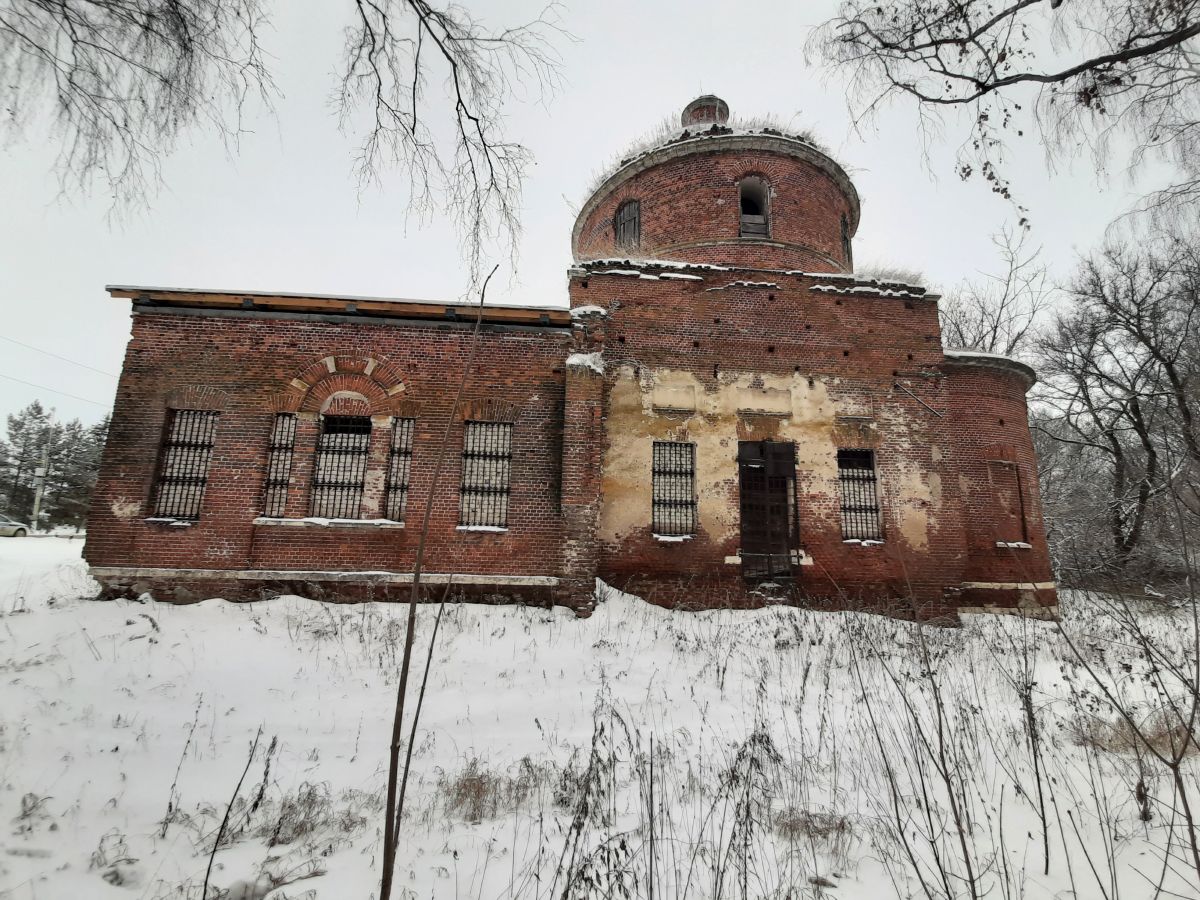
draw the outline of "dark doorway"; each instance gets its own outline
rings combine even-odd
[[[793,443],[769,441],[741,441],[738,450],[741,522],[741,555],[743,576],[760,580],[792,577],[792,551],[798,544],[797,518],[795,511],[795,449]]]

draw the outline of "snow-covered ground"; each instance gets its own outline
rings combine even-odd
[[[1079,599],[1065,625],[1091,675],[1053,624],[973,616],[961,630],[925,629],[872,616],[771,608],[754,612],[670,613],[612,592],[588,621],[561,610],[449,605],[437,636],[400,847],[397,897],[432,898],[822,897],[851,898],[975,896],[994,898],[1141,897],[1200,897],[1172,780],[1122,728],[1093,678],[1098,676],[1147,723],[1177,684],[1149,665],[1122,626]],[[332,606],[290,597],[242,606],[214,599],[188,607],[132,602],[95,603],[76,540],[0,540],[0,898],[199,898],[214,839],[228,807],[229,823],[211,875],[210,897],[365,898],[377,896],[386,762],[405,607],[375,604]],[[1194,655],[1190,621],[1178,614],[1147,613],[1142,620],[1156,643],[1181,662]],[[435,609],[421,609],[416,659],[423,664]],[[1038,742],[1031,744],[1020,685],[1029,683]],[[1194,754],[1184,763],[1183,783],[1195,805],[1198,768]]]

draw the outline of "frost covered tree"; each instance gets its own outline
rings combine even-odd
[[[36,469],[46,462],[40,525],[84,525],[107,433],[108,419],[89,427],[75,420],[63,424],[55,421],[52,412],[36,401],[19,412],[7,417],[7,440],[0,440],[0,507],[9,514],[24,521],[31,518],[36,486]]]
[[[836,16],[814,32],[808,48],[850,79],[849,99],[856,118],[862,120],[893,99],[913,102],[926,135],[939,131],[947,112],[966,111],[969,131],[958,157],[958,172],[964,179],[980,174],[999,195],[1012,199],[1011,180],[1005,169],[1005,149],[1012,140],[1036,130],[1051,151],[1068,153],[1089,146],[1102,167],[1117,147],[1136,164],[1152,156],[1173,161],[1178,176],[1147,199],[1150,205],[1181,209],[1200,199],[1200,0],[905,0],[882,4],[874,0],[843,0]]]
[[[0,476],[6,512],[15,516],[28,515],[32,507],[35,469],[40,462],[44,448],[51,435],[51,414],[37,400],[24,409],[7,417],[6,440],[2,441],[4,469]]]
[[[270,33],[269,0],[88,0],[84,2],[0,0],[0,121],[8,139],[48,120],[57,137],[56,170],[65,191],[86,191],[98,185],[112,195],[116,211],[145,201],[162,176],[162,163],[189,130],[207,128],[233,149],[242,135],[251,100],[269,107],[276,93],[264,40]],[[358,142],[356,168],[361,183],[371,183],[390,165],[407,175],[411,207],[420,215],[443,209],[458,227],[472,272],[477,272],[485,245],[493,239],[511,249],[519,225],[520,191],[531,158],[528,149],[506,136],[504,111],[518,84],[542,90],[557,87],[558,62],[552,41],[560,35],[554,4],[533,21],[505,27],[489,26],[463,6],[426,0],[346,1],[347,30],[333,98],[343,126]],[[431,97],[427,89],[433,78],[444,86]]]
[[[1038,343],[1043,383],[1039,391],[1038,431],[1064,447],[1068,475],[1060,481],[1059,523],[1073,522],[1077,556],[1084,567],[1097,561],[1120,570],[1136,558],[1142,566],[1168,566],[1182,535],[1200,528],[1200,313],[1200,253],[1190,240],[1171,235],[1163,237],[1145,236],[1138,243],[1108,247],[1082,260],[1068,288],[1068,300]]]

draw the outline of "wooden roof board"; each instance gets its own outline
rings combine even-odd
[[[105,288],[111,297],[146,301],[178,307],[236,309],[240,308],[321,314],[387,316],[399,318],[473,320],[478,312],[478,304],[446,303],[372,297],[242,291],[221,291],[198,289],[110,285]],[[483,322],[556,327],[566,327],[572,323],[570,312],[564,308],[484,304]]]

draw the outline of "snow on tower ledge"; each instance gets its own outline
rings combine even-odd
[[[566,367],[573,369],[587,369],[599,375],[603,375],[605,370],[601,352],[590,352],[588,353],[573,353],[568,356],[566,360]]]

